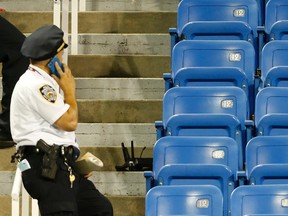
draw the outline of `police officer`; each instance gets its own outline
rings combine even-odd
[[[2,81],[3,91],[1,104],[2,106],[2,111],[0,114],[0,148],[12,147],[14,144],[12,140],[10,129],[10,106],[11,96],[15,85],[21,75],[25,72],[28,67],[29,63],[29,59],[21,54],[20,50],[23,43],[25,39],[25,37],[17,28],[4,18],[0,15],[0,63],[2,63]]]
[[[92,182],[77,173],[74,169],[73,165],[75,160],[79,154],[79,147],[75,136],[75,132],[78,121],[78,111],[75,93],[75,81],[70,69],[66,64],[61,63],[64,50],[68,45],[63,41],[63,31],[54,25],[48,25],[40,28],[26,38],[21,49],[22,54],[30,59],[30,64],[27,71],[21,76],[14,89],[11,102],[11,130],[13,139],[17,144],[16,148],[21,157],[19,165],[22,172],[22,178],[24,186],[28,192],[33,198],[38,199],[39,208],[42,216],[109,216],[113,215],[113,210],[110,201],[97,190]],[[54,63],[55,57],[57,57],[59,63]]]

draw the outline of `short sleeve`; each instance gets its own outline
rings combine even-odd
[[[43,84],[38,86],[37,86],[32,89],[33,93],[31,94],[33,103],[32,103],[35,110],[39,115],[52,125],[53,124],[68,110],[70,106],[69,105],[64,103],[64,99],[62,95],[58,92],[56,91],[54,87],[48,84]]]

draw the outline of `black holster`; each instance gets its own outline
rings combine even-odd
[[[59,158],[60,146],[58,145],[48,145],[44,140],[40,139],[37,143],[36,146],[40,151],[44,153],[43,157],[42,166],[42,171],[41,173],[42,177],[52,180],[54,180],[56,176],[58,168],[57,161],[58,156]]]

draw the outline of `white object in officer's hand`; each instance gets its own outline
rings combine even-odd
[[[75,165],[75,169],[79,174],[83,174],[84,175],[88,174],[93,171],[96,171],[99,167],[103,167],[103,162],[97,157],[91,153],[89,152],[86,153],[86,154],[81,157],[81,158],[76,161]]]

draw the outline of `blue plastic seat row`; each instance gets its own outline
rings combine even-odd
[[[239,147],[239,155],[240,159],[244,156],[244,152],[247,142],[255,135],[288,135],[288,87],[271,87],[262,89],[257,95],[255,102],[255,110],[254,121],[249,119],[250,114],[249,111],[247,98],[244,91],[237,87],[218,87],[175,87],[170,89],[164,94],[163,101],[162,121],[156,121],[155,126],[157,130],[157,139],[166,136],[223,136],[233,138],[237,143]]]
[[[173,137],[168,136],[160,139],[155,143],[154,151],[153,172],[147,171],[144,174],[146,178],[146,189],[148,193],[154,186],[181,185],[212,185],[219,189],[223,198],[223,210],[222,214],[228,215],[229,197],[236,185],[235,181],[238,170],[244,168],[239,164],[238,147],[236,141],[228,137],[181,137],[177,136]]]
[[[240,88],[245,92],[250,104],[249,112],[253,114],[255,93],[255,82],[254,78],[256,69],[255,62],[255,52],[253,46],[249,43],[245,41],[211,41],[213,40],[201,41],[196,40],[190,41],[185,40],[176,44],[173,50],[171,58],[171,64],[172,66],[171,73],[164,74],[165,86],[166,91],[171,88],[176,86],[236,86]]]
[[[239,171],[238,150],[238,146],[234,139],[226,137],[163,137],[156,142],[154,150],[154,155],[153,172],[145,172],[147,187],[147,199],[155,188],[159,188],[154,191],[163,190],[168,187],[171,191],[175,187],[180,186],[193,186],[195,194],[204,185],[216,187],[221,193],[223,209],[222,215],[226,216],[242,205],[235,206],[235,201],[239,204],[240,199],[239,196],[244,196],[240,191],[248,189],[249,193],[247,196],[252,196],[255,185],[277,185],[280,189],[281,185],[288,185],[288,176],[287,172],[288,164],[288,136],[259,136],[251,139],[248,143],[246,149],[246,164],[245,171]],[[172,201],[161,201],[170,206],[164,210],[176,208]],[[146,204],[146,209],[153,209],[153,203],[159,201],[153,201]],[[265,210],[259,213],[270,215],[271,209],[270,212]],[[260,210],[260,206],[253,208],[255,212]],[[244,184],[240,184],[241,178],[246,180]],[[259,202],[255,203],[252,202],[254,207],[260,204]],[[247,183],[254,186],[250,187],[245,188]],[[231,215],[239,215],[238,209],[235,214]],[[249,202],[245,202],[246,209]],[[229,199],[236,196],[236,193],[238,198]],[[178,209],[173,212],[182,211]],[[207,215],[216,215],[211,213]],[[195,198],[193,203],[195,204]]]
[[[255,53],[252,46],[248,42],[242,41],[233,41],[233,43],[228,41],[181,41],[174,47],[171,59],[172,68],[171,73],[164,74],[166,92],[170,88],[181,86],[235,86],[241,88],[246,94],[248,99],[250,115],[254,114],[255,98],[258,91],[264,87],[275,86],[288,87],[288,40],[272,41],[265,45],[262,52],[260,85],[255,77],[256,72],[255,59]]]
[[[159,216],[163,215],[168,216],[189,215],[198,216],[196,215],[217,216],[223,216],[222,209],[223,211],[223,197],[220,191],[217,187],[209,185],[201,185],[197,186],[159,186],[154,188],[149,191],[146,197],[146,203],[145,216]],[[230,199],[230,215],[233,216],[288,216],[288,185],[265,185],[245,186],[247,185],[238,187],[234,190]]]
[[[235,189],[232,194],[231,199],[231,216],[288,216],[288,185],[257,185],[251,186],[244,185],[246,186],[241,186]]]
[[[171,52],[171,64],[172,66],[170,74],[164,74],[164,78],[166,82],[166,90],[175,86],[200,85],[234,85],[240,87],[247,93],[249,99],[251,115],[255,112],[253,103],[259,87],[261,88],[265,85],[282,85],[286,80],[282,78],[287,70],[287,55],[284,47],[288,38],[288,14],[287,12],[288,4],[286,0],[247,0],[243,1],[236,0],[230,1],[216,0],[212,1],[208,0],[181,0],[178,7],[177,28],[169,29],[172,35]],[[265,34],[267,39],[256,43],[259,45],[249,47],[241,42],[250,41],[234,35],[241,23],[248,28],[253,30],[252,37],[259,38],[258,34],[262,35]],[[273,52],[269,53],[269,49],[273,49],[278,46],[283,49],[278,48],[277,56],[272,59],[268,59]],[[224,55],[233,49],[236,52],[243,48],[242,54],[231,54],[231,58]],[[272,40],[283,40],[281,44],[269,45],[264,44]],[[182,43],[178,46],[174,46],[180,41],[184,41],[195,41],[195,44]],[[221,42],[223,44],[211,45],[218,40],[226,40],[226,45]],[[274,62],[273,68],[266,68],[267,63]],[[246,30],[240,30],[244,35]],[[216,53],[216,46],[220,46]],[[263,15],[265,15],[265,19],[261,20]],[[260,74],[256,69],[261,69]],[[271,69],[271,74],[267,72]],[[230,44],[232,47],[226,47]],[[230,25],[234,26],[232,29]]]
[[[220,39],[223,40],[245,40],[255,45],[257,40],[258,13],[258,6],[255,0],[232,0],[228,1],[218,0],[181,0],[178,6],[177,15],[177,28],[170,28],[171,42],[171,49],[179,41],[183,39],[210,40]]]
[[[216,0],[183,0],[179,2],[177,13],[177,28],[170,28],[169,30],[171,37],[171,50],[176,43],[183,39],[190,40],[245,40],[251,42],[255,48],[260,47],[262,50],[263,43],[273,40],[288,39],[287,25],[288,27],[288,17],[287,10],[288,4],[286,0],[234,0],[230,1]],[[266,37],[265,41],[263,37],[264,33]]]

